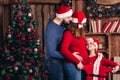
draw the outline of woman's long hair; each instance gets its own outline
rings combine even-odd
[[[77,38],[84,37],[85,36],[85,32],[83,27],[81,28],[78,27],[78,23],[72,23],[68,26],[67,30],[68,30]]]

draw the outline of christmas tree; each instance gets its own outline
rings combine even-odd
[[[1,54],[4,59],[2,64],[1,65],[0,69],[1,71],[0,76],[1,74],[0,80],[46,80],[46,72],[45,67],[43,62],[44,60],[44,54],[42,52],[41,41],[40,43],[39,36],[37,31],[38,27],[37,24],[35,20],[33,20],[33,15],[31,13],[32,9],[30,7],[27,2],[27,0],[21,0],[23,1],[18,0],[20,1],[16,4],[12,6],[11,19],[10,24],[7,29],[5,41],[4,52],[5,53]]]

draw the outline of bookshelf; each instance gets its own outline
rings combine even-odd
[[[118,59],[115,60],[120,60],[120,13],[119,12],[120,10],[117,8],[120,7],[120,1],[116,2],[114,4],[111,4],[111,2],[106,2],[111,0],[105,0],[105,3],[104,3],[104,0],[103,1],[101,0],[102,1],[102,3],[100,3],[100,0],[97,0],[97,1],[99,1],[99,4],[97,4],[98,2],[96,2],[96,0],[87,0],[87,2],[86,2],[86,14],[88,18],[88,26],[89,28],[87,28],[88,30],[86,31],[86,37],[94,37],[94,38],[98,38],[100,40],[100,45],[99,45],[99,52],[102,52],[106,58],[106,57],[112,60],[114,60],[117,57]],[[113,74],[111,72],[108,77],[107,80],[120,80],[120,70],[116,73]],[[116,62],[119,62],[119,61],[116,61]],[[109,28],[107,29],[107,27]],[[117,29],[115,30],[115,28]],[[113,1],[115,1],[113,0]],[[117,28],[117,27],[119,27]],[[111,1],[112,1],[112,0]],[[113,3],[113,2],[112,2]],[[106,3],[106,4],[105,3]],[[119,13],[119,14],[118,13]],[[109,25],[108,25],[109,24]],[[105,29],[106,29],[106,30]]]

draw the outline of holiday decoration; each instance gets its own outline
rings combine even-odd
[[[27,0],[19,0],[19,3],[16,4],[12,6],[11,21],[11,23],[9,27],[8,25],[6,36],[4,49],[4,53],[2,54],[1,54],[4,59],[2,65],[0,67],[0,78],[1,78],[0,80],[47,80],[46,72],[45,67],[43,63],[44,58],[44,54],[42,52],[41,43],[39,39],[39,36],[37,30],[38,29],[37,24],[35,20],[33,20],[33,15],[31,14],[31,10],[32,10],[29,6],[27,2]]]
[[[62,0],[62,4],[72,7],[72,0]]]
[[[120,17],[120,4],[108,5],[96,4],[96,1],[98,0],[87,0],[88,3],[87,8],[87,13],[89,16],[89,17],[93,18],[97,18],[108,17],[112,17],[116,16]]]

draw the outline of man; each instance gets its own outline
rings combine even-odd
[[[46,28],[45,34],[44,38],[45,37],[46,54],[45,63],[48,73],[48,80],[62,80],[64,79],[63,64],[63,60],[65,59],[60,52],[60,46],[63,35],[64,29],[64,25],[62,25],[62,23],[66,23],[69,24],[70,22],[73,11],[72,10],[69,6],[61,5],[58,9],[56,13],[56,17],[53,20],[49,21],[49,22]]]

